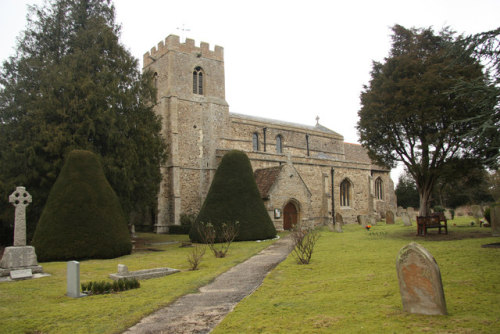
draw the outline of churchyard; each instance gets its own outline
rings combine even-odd
[[[499,243],[499,237],[491,237],[491,229],[472,225],[473,217],[458,217],[448,222],[449,235],[438,235],[435,230],[425,237],[416,237],[416,226],[405,226],[399,218],[394,225],[378,223],[368,230],[359,225],[345,225],[341,234],[322,228],[310,265],[298,265],[291,255],[268,275],[261,287],[237,306],[216,329],[213,333],[365,333],[500,333],[500,315],[497,310],[500,297],[500,248],[481,248],[484,244]],[[189,238],[185,235],[157,235],[140,233],[138,247],[142,250],[115,259],[80,261],[80,279],[82,283],[97,280],[109,280],[108,275],[117,272],[117,264],[125,264],[131,270],[165,267],[180,269],[180,273],[142,281],[140,288],[118,293],[77,298],[66,297],[66,262],[42,262],[43,270],[51,276],[28,280],[0,283],[0,333],[118,333],[138,322],[142,317],[184,295],[193,292],[233,266],[270,245],[274,241],[233,243],[227,257],[215,258],[212,254],[206,253],[198,271],[190,271],[187,257],[192,248],[179,246]],[[396,271],[396,258],[399,250],[411,242],[418,242],[434,256],[440,269],[448,312],[448,316],[426,316],[403,312]]]

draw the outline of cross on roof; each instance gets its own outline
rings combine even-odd
[[[316,118],[317,124],[315,125],[319,125],[319,119],[320,119],[318,115]]]

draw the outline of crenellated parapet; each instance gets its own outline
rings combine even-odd
[[[195,40],[187,38],[185,43],[181,43],[178,35],[170,35],[163,41],[159,42],[157,46],[152,48],[149,52],[145,53],[143,57],[143,67],[146,67],[170,51],[176,51],[185,53],[196,54],[196,56],[215,60],[219,61],[223,61],[223,47],[215,45],[214,50],[210,50],[209,44],[205,42],[201,42],[199,47],[195,46]]]

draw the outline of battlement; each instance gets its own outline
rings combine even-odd
[[[163,41],[159,42],[157,46],[152,48],[150,51],[145,53],[143,57],[143,67],[146,67],[165,54],[169,51],[174,51],[197,54],[197,56],[216,60],[223,61],[223,47],[215,45],[214,49],[213,51],[209,49],[209,44],[205,42],[201,42],[199,47],[195,46],[195,40],[187,38],[185,43],[181,43],[178,35],[170,35]]]

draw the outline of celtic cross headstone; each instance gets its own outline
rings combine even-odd
[[[9,202],[15,206],[14,238],[13,246],[26,246],[26,207],[32,202],[32,198],[30,194],[26,191],[25,187],[17,187],[15,191],[9,196]]]

